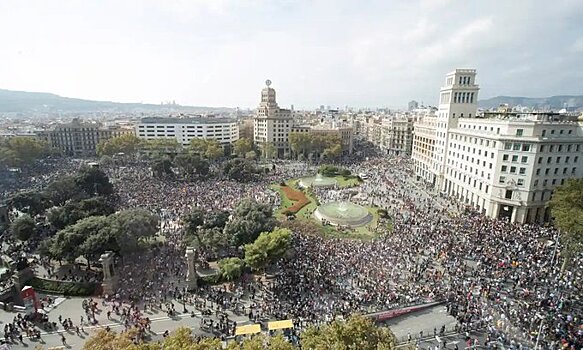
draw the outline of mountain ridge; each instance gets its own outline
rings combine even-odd
[[[510,96],[499,96],[477,101],[480,108],[493,108],[497,107],[501,104],[508,104],[511,106],[518,106],[518,105],[530,108],[541,109],[561,110],[562,108],[583,109],[583,95],[555,95],[557,96],[543,97],[532,97]]]
[[[76,98],[66,97],[51,93],[43,92],[32,92],[0,89],[0,113],[23,113],[46,112],[102,112],[106,111],[115,112],[123,112],[158,111],[163,112],[167,111],[180,112],[198,112],[221,111],[230,111],[234,108],[223,107],[187,106],[172,104],[150,104],[126,102],[100,101]]]

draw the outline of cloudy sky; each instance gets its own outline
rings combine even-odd
[[[96,0],[0,0],[0,88],[19,90],[51,92],[64,96],[113,101],[158,103],[164,100],[173,100],[184,105],[256,107],[264,80],[270,78],[277,91],[280,105],[312,108],[321,105],[342,106],[399,107],[414,99],[435,105],[445,73],[455,68],[477,68],[481,98],[503,95],[542,97],[551,95],[583,93],[583,0],[405,0],[401,1],[385,0]]]

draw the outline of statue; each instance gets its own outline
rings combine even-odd
[[[187,247],[185,256],[187,261],[187,273],[186,277],[187,287],[188,290],[193,290],[197,288],[197,281],[198,275],[196,271],[195,261],[196,257],[196,251],[194,247]]]
[[[103,293],[111,295],[114,294],[117,286],[117,277],[115,274],[113,259],[114,255],[113,251],[107,251],[101,255],[99,261],[102,265],[103,275],[103,280],[102,285]]]

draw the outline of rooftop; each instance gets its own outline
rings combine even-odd
[[[198,117],[189,117],[185,118],[169,117],[148,117],[146,118],[142,118],[140,121],[141,124],[215,124],[236,123],[236,119],[226,118],[220,118]]]

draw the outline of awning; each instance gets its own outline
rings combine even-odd
[[[261,328],[260,324],[252,324],[250,325],[238,326],[235,331],[235,335],[239,335],[254,334],[259,333],[261,332]]]
[[[276,321],[268,322],[268,329],[271,330],[284,329],[288,328],[292,328],[294,327],[293,322],[292,320],[282,320],[280,321]]]

